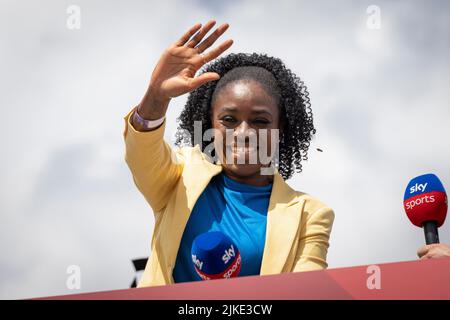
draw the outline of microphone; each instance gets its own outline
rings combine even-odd
[[[404,209],[409,219],[414,225],[424,228],[425,239],[427,244],[439,243],[438,229],[444,222],[446,217],[448,206],[447,196],[443,185],[437,176],[433,174],[424,174],[411,180],[407,186],[404,196]]]
[[[194,240],[192,245],[191,252],[192,260],[196,271],[203,280],[218,279],[230,278],[238,276],[241,268],[241,256],[239,250],[230,237],[219,231],[213,231],[198,235]]]

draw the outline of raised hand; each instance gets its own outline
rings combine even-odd
[[[225,41],[216,47],[211,49],[207,52],[204,51],[212,46],[219,37],[228,29],[229,25],[225,23],[221,25],[209,36],[204,41],[203,39],[208,32],[217,23],[213,20],[209,20],[202,28],[200,22],[192,27],[178,40],[167,48],[161,56],[152,74],[149,87],[138,108],[139,114],[150,120],[156,119],[162,117],[166,112],[170,99],[192,91],[206,83],[220,78],[219,74],[212,72],[208,72],[196,77],[195,74],[203,65],[216,58],[229,48],[234,42],[230,39]]]

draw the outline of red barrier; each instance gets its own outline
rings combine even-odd
[[[230,279],[185,283],[163,286],[121,290],[50,297],[40,299],[112,299],[189,300],[256,300],[331,299],[450,299],[450,258],[393,263],[305,272],[266,276],[255,276]],[[377,276],[378,282],[374,281]]]

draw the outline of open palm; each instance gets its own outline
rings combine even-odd
[[[201,24],[197,24],[190,28],[181,38],[166,49],[161,56],[152,74],[150,85],[153,93],[157,95],[160,100],[173,98],[189,92],[210,81],[219,79],[220,75],[214,72],[207,72],[199,76],[195,77],[196,72],[205,64],[219,56],[233,44],[233,40],[229,39],[205,53],[206,50],[228,29],[229,25],[225,23],[218,27],[209,37],[202,41],[202,40],[208,32],[215,24],[215,20],[210,20],[201,29]],[[200,32],[196,33],[200,28]],[[195,33],[195,37],[191,38]]]

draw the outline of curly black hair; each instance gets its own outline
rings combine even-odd
[[[303,81],[287,68],[280,59],[261,54],[232,53],[222,57],[203,67],[199,74],[207,72],[216,72],[222,77],[218,80],[209,82],[190,92],[185,106],[177,120],[179,124],[177,131],[175,144],[179,147],[184,144],[192,146],[194,139],[194,121],[201,121],[202,127],[202,132],[212,128],[211,117],[211,107],[214,97],[230,82],[247,79],[254,80],[263,85],[269,95],[277,101],[280,109],[282,129],[279,147],[279,160],[275,164],[284,180],[291,178],[296,169],[300,173],[302,169],[301,161],[308,159],[307,154],[311,140],[316,131],[313,124],[313,119],[308,90]],[[276,81],[272,81],[262,72],[246,72],[246,68],[239,67],[258,67],[267,70]],[[242,71],[232,72],[233,76],[224,77],[227,73],[236,68]],[[202,140],[201,151],[205,150],[208,142]]]

